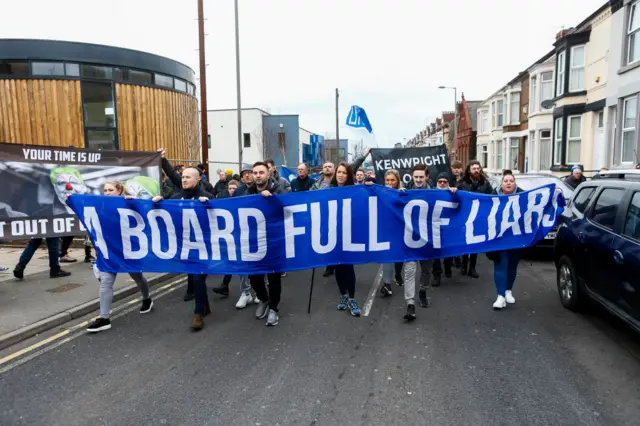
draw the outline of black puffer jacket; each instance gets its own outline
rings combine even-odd
[[[173,195],[170,199],[179,199],[188,200],[197,199],[201,197],[206,197],[213,200],[214,196],[210,193],[205,191],[201,184],[197,184],[194,188],[190,189],[183,189],[179,192]]]
[[[457,187],[460,190],[470,192],[475,192],[485,194],[491,194],[493,191],[490,181],[482,173],[478,182],[474,184],[470,177],[466,176],[458,182]]]
[[[272,194],[282,194],[288,192],[281,186],[277,180],[273,178],[269,178],[266,189]],[[248,186],[245,192],[246,195],[250,195],[257,194],[260,192],[257,188],[256,184],[254,182],[252,185]]]

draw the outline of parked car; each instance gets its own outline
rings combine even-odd
[[[553,183],[556,185],[557,190],[561,191],[567,203],[572,198],[574,190],[561,179],[551,174],[537,173],[526,173],[524,174],[515,174],[517,186],[524,190],[531,190]],[[554,227],[545,237],[534,246],[536,248],[540,248],[549,249],[553,248],[555,239],[557,234],[557,227]],[[497,188],[500,184],[502,176],[498,174],[496,174],[489,177],[493,188]]]
[[[582,183],[576,190],[574,196],[559,219],[558,235],[555,241],[554,254],[557,271],[557,285],[561,303],[570,310],[578,310],[587,300],[593,300],[640,331],[640,170],[618,171],[600,173],[599,179]]]

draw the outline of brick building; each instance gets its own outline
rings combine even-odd
[[[467,101],[463,93],[461,102],[457,104],[458,114],[458,124],[457,129],[456,142],[452,148],[452,154],[451,159],[460,161],[465,165],[471,160],[476,159],[477,154],[476,147],[477,125],[477,112],[483,101]]]

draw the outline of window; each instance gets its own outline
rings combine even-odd
[[[621,163],[625,163],[634,162],[635,157],[636,127],[637,108],[638,100],[638,95],[624,99],[623,103],[622,132],[621,159]]]
[[[591,199],[591,198],[595,191],[596,187],[587,187],[580,190],[577,195],[574,196],[571,202],[573,208],[579,212],[583,214]]]
[[[188,91],[189,95],[194,96],[195,94],[195,86],[193,84],[189,84],[188,87]]]
[[[32,74],[35,76],[65,76],[65,70],[64,63],[50,62],[32,62]]]
[[[635,240],[640,241],[640,192],[636,192],[633,197],[628,210],[626,217],[625,224],[625,228],[622,234]]]
[[[604,127],[604,114],[603,110],[598,112],[597,121],[598,119],[597,124],[598,129],[603,129]]]
[[[556,85],[556,96],[561,96],[564,92],[564,86],[565,70],[566,62],[565,64],[566,56],[566,51],[563,51],[558,54],[557,60]]]
[[[344,148],[340,148],[339,151],[340,160],[342,161],[346,160],[346,155],[345,150]]]
[[[152,84],[153,81],[151,73],[141,71],[133,70],[128,70],[127,80],[134,83],[141,84]]]
[[[616,214],[618,206],[621,204],[625,191],[624,189],[614,188],[605,188],[600,194],[594,209],[593,210],[591,216],[592,221],[601,225],[609,229],[613,229],[614,227]]]
[[[112,79],[113,71],[111,67],[100,66],[88,65],[83,65],[82,70],[83,76],[88,78],[105,79]]]
[[[65,74],[68,76],[80,76],[80,69],[79,64],[71,63],[65,63]]]
[[[544,101],[553,99],[553,72],[549,71],[550,72],[545,72],[541,74],[541,98],[540,103]]]
[[[112,79],[118,81],[122,81],[126,80],[127,73],[128,71],[127,69],[119,68],[115,67],[117,68],[112,68]]]
[[[87,138],[86,147],[92,149],[116,150],[115,130],[97,130],[87,129]]]
[[[563,122],[562,118],[557,118],[555,121],[554,147],[554,155],[553,164],[557,165],[561,164],[562,160],[561,153],[562,152]]]
[[[113,95],[112,88],[110,83],[96,83],[83,81],[81,86],[82,88],[82,95],[84,118],[84,123],[86,127],[115,127],[115,117]]]
[[[248,148],[251,147],[251,140],[250,133],[244,133],[243,136],[243,144],[244,148]]]
[[[211,136],[209,133],[207,136],[207,141],[208,149],[211,149],[212,146],[211,141]]]
[[[518,170],[519,145],[520,141],[519,138],[510,138],[509,141],[510,141],[509,150],[509,156],[512,170]]]
[[[26,76],[30,76],[30,67],[28,62],[4,62],[0,61],[0,75]]]
[[[482,119],[481,122],[482,128],[482,132],[486,133],[487,132],[489,131],[489,125],[488,110],[487,112],[486,110],[481,112]]]
[[[585,45],[581,45],[579,46],[575,46],[571,48],[570,63],[569,92],[583,91],[584,89],[585,61]]]
[[[500,141],[502,140],[496,141],[496,169],[500,170],[503,166],[502,165],[502,141]]]
[[[482,145],[481,148],[481,159],[482,167],[484,168],[488,168],[488,145]]]
[[[580,162],[581,138],[581,116],[569,116],[568,119],[567,155],[566,160],[566,164],[575,164]]]
[[[503,125],[503,114],[504,116],[503,108],[504,102],[503,100],[499,100],[498,102],[497,100],[497,127],[502,127]]]
[[[539,165],[540,170],[549,170],[551,167],[552,150],[551,147],[551,130],[544,130],[540,132],[539,147]]]
[[[510,98],[510,123],[512,124],[519,123],[520,119],[520,92],[511,93]]]
[[[640,22],[640,2],[637,1],[631,5],[629,11],[629,20],[627,28],[627,65],[640,60],[640,42],[639,38]]]
[[[536,75],[531,78],[531,101],[530,110],[532,113],[537,111],[539,107],[538,92],[537,79]]]
[[[175,88],[175,89],[182,92],[186,92],[187,90],[187,83],[184,81],[176,78],[175,80],[174,78]]]
[[[497,113],[496,104],[497,103],[493,102],[491,104],[491,109],[492,119],[491,124],[492,128],[496,128],[497,126]]]
[[[161,86],[172,88],[174,87],[173,80],[173,78],[165,75],[159,74],[155,74],[155,84]]]

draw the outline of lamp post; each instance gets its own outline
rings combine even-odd
[[[457,88],[455,87],[443,86],[439,86],[439,89],[453,89],[454,91],[454,137],[457,138],[457,119],[456,121],[457,115]],[[444,139],[444,129],[443,131],[443,141]]]
[[[278,144],[282,154],[283,158],[283,166],[287,166],[286,152],[285,147],[286,136],[284,132],[284,125],[283,123],[279,123],[280,130],[278,138]]]

